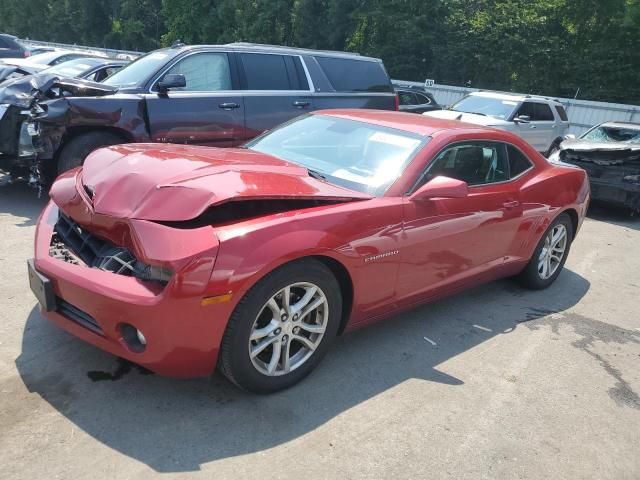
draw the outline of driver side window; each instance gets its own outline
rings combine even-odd
[[[439,175],[465,181],[469,186],[489,184],[506,181],[510,178],[505,144],[490,142],[470,142],[453,145],[444,150],[430,163],[416,188],[420,187]]]
[[[220,53],[211,52],[207,53],[200,53],[188,56],[180,61],[172,67],[164,74],[181,74],[185,76],[186,82],[186,87],[173,89],[173,91],[198,92],[210,92],[217,91],[232,90],[232,85],[228,58],[226,53]]]

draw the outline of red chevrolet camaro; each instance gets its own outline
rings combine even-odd
[[[62,328],[100,348],[167,376],[184,377],[210,375],[217,366],[235,384],[253,392],[271,392],[297,383],[318,364],[337,335],[389,315],[499,277],[516,276],[526,286],[537,289],[548,287],[559,275],[585,215],[590,194],[586,173],[569,165],[549,163],[524,141],[508,132],[398,112],[339,110],[318,112],[298,118],[267,133],[238,150],[155,144],[117,146],[98,150],[88,157],[84,167],[63,174],[50,189],[51,200],[38,221],[34,260],[29,262],[30,283],[45,316]]]

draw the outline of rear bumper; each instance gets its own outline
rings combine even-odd
[[[173,280],[163,289],[134,278],[66,262],[49,256],[49,245],[58,213],[57,207],[50,202],[38,222],[35,244],[35,267],[38,272],[51,280],[56,298],[57,309],[49,312],[42,311],[43,316],[64,330],[93,345],[114,355],[125,358],[162,375],[181,378],[204,376],[211,374],[215,368],[221,339],[233,307],[230,302],[201,307],[204,290],[194,293],[192,285],[190,293],[181,288],[182,282],[187,280],[177,271]],[[142,352],[133,350],[123,337],[122,327],[126,324],[131,325],[141,331],[146,339],[146,348]]]

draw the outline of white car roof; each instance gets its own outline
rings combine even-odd
[[[547,102],[553,104],[561,105],[558,101],[543,97],[538,96],[526,95],[513,94],[500,92],[482,91],[478,91],[476,92],[472,92],[468,95],[474,96],[504,100],[516,101],[517,102],[522,102],[526,100],[534,100]]]

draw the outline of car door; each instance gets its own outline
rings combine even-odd
[[[244,109],[243,98],[233,86],[237,84],[231,56],[228,52],[212,51],[200,51],[181,57],[170,65],[157,79],[151,87],[151,93],[145,95],[152,142],[194,144],[221,147],[237,146],[244,141]],[[165,93],[158,92],[157,83],[167,74],[183,74],[186,81],[186,87],[173,89]]]
[[[299,56],[264,53],[237,52],[240,81],[245,109],[245,131],[247,139],[253,138],[263,132],[302,114],[313,110],[313,98],[311,94],[309,82]]]
[[[524,101],[516,114],[516,118],[523,116],[530,117],[527,123],[516,123],[515,132],[535,148],[538,152],[546,152],[554,138],[554,132],[557,126],[555,123],[555,118],[549,104],[533,101]]]
[[[438,295],[441,290],[468,283],[502,265],[508,254],[521,222],[522,210],[519,201],[519,189],[515,183],[509,181],[509,166],[505,144],[498,142],[476,141],[466,141],[453,144],[442,150],[427,167],[414,186],[413,191],[438,176],[446,176],[467,182],[469,186],[469,195],[463,198],[437,198],[424,201],[412,201],[405,197],[404,214],[404,229],[401,245],[401,265],[399,273],[398,292],[399,302],[411,302],[426,297]]]

